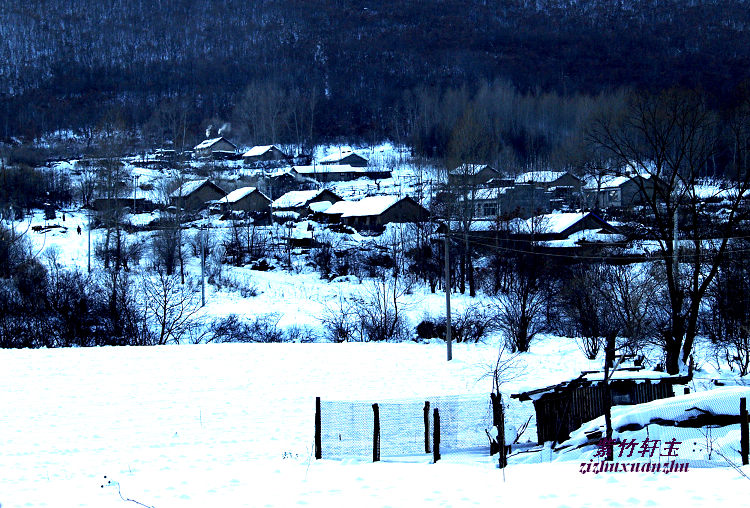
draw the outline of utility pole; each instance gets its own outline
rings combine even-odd
[[[88,267],[88,272],[90,275],[91,271],[91,211],[89,208],[88,213]]]
[[[205,226],[201,228],[200,235],[201,261],[201,307],[205,307]]]
[[[452,361],[452,341],[451,332],[452,326],[451,321],[450,298],[450,293],[451,289],[450,278],[449,249],[450,219],[446,220],[445,246],[445,281],[446,303],[446,332],[447,354],[447,361]]]

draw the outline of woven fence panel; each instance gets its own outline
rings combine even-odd
[[[481,395],[465,396],[439,396],[422,399],[381,400],[375,401],[321,401],[321,443],[322,457],[331,459],[354,458],[370,460],[372,456],[374,423],[372,403],[378,402],[380,415],[380,452],[381,458],[426,455],[424,409],[426,400],[430,402],[428,425],[428,448],[432,450],[433,430],[433,411],[437,406],[441,417],[441,449],[446,452],[459,452],[464,450],[489,449],[489,442],[485,431],[492,427],[492,411],[489,397]]]

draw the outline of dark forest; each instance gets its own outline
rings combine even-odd
[[[143,143],[187,145],[202,136],[208,123],[232,122],[233,136],[244,142],[286,142],[306,146],[336,138],[409,141],[431,156],[446,150],[439,132],[415,137],[423,126],[425,104],[458,95],[475,98],[481,90],[509,89],[524,97],[552,94],[560,100],[613,93],[621,89],[660,90],[675,87],[700,90],[720,105],[747,79],[750,66],[750,9],[744,0],[597,0],[593,1],[389,0],[139,0],[118,2],[38,0],[29,2],[3,2],[0,6],[0,138],[31,141],[56,130],[70,130],[83,135],[98,130],[116,129],[137,134]]]

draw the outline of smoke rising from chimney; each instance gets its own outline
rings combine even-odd
[[[207,139],[211,137],[211,134],[213,129],[213,125],[209,125],[206,130],[205,133]]]
[[[228,135],[231,131],[231,124],[229,123],[225,123],[219,128],[218,133],[219,136],[223,136]]]

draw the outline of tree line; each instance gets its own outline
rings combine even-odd
[[[640,1],[599,0],[592,2],[496,0],[396,1],[263,0],[259,2],[190,0],[135,1],[113,4],[85,1],[71,5],[60,0],[39,0],[29,3],[0,5],[0,29],[5,43],[0,47],[0,138],[16,136],[31,140],[47,133],[65,129],[82,133],[111,123],[134,133],[149,125],[164,126],[158,118],[175,108],[182,117],[182,144],[191,144],[213,118],[241,126],[254,121],[240,103],[261,93],[269,100],[280,96],[293,112],[265,113],[268,130],[261,141],[253,126],[238,132],[254,142],[296,142],[303,137],[307,144],[344,136],[365,139],[403,136],[413,132],[412,95],[433,86],[438,94],[465,86],[476,93],[477,83],[507,81],[522,94],[596,95],[617,88],[658,89],[676,86],[704,89],[718,98],[746,79],[750,61],[750,12],[744,0]],[[162,136],[152,127],[153,142],[177,141],[176,131]]]

